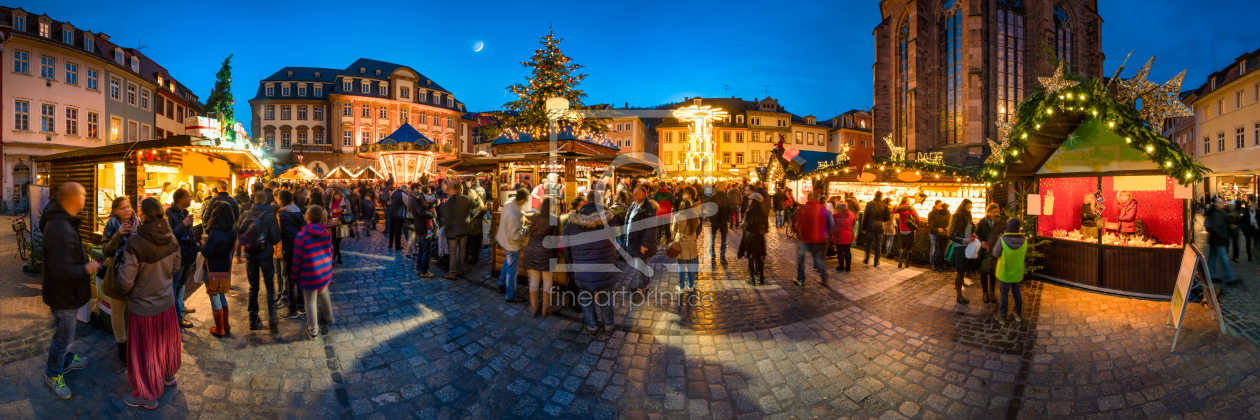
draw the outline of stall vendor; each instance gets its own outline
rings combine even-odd
[[[1120,225],[1120,232],[1122,236],[1129,237],[1137,233],[1136,224],[1137,208],[1137,204],[1129,191],[1122,190],[1117,193],[1116,199],[1118,207],[1118,214],[1117,221]]]
[[[1098,212],[1095,197],[1093,193],[1087,193],[1084,196],[1080,214],[1081,220],[1081,233],[1084,239],[1098,238],[1099,230],[1097,220],[1100,216]]]

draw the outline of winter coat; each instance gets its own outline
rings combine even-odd
[[[290,204],[279,210],[279,224],[281,235],[281,243],[285,255],[292,255],[294,247],[294,241],[298,233],[307,223],[299,208],[295,204]]]
[[[1205,214],[1205,226],[1209,235],[1208,244],[1213,247],[1228,247],[1230,242],[1230,234],[1228,226],[1227,210],[1218,210],[1210,207]]]
[[[797,214],[798,220],[798,229],[800,232],[799,240],[804,243],[809,244],[819,244],[826,243],[830,236],[830,231],[835,222],[823,204],[810,199]]]
[[[784,210],[787,197],[785,192],[781,189],[778,189],[772,198],[773,204],[773,209],[776,211]]]
[[[917,213],[911,205],[905,204],[907,205],[901,205],[896,208],[897,215],[896,226],[897,230],[913,232],[917,230],[911,228],[909,221],[914,220],[916,224],[921,225],[921,220]]]
[[[547,272],[551,270],[550,261],[559,255],[558,250],[554,247],[546,247],[544,240],[550,236],[560,235],[559,218],[555,218],[553,225],[549,220],[550,218],[547,214],[537,213],[531,217],[527,235],[528,241],[524,248],[520,269],[525,270],[536,270],[542,272]]]
[[[275,244],[280,242],[280,230],[276,219],[274,206],[265,204],[255,204],[251,209],[243,214],[236,227],[238,234],[243,234],[246,230],[241,223],[248,217],[253,217],[257,219],[259,224],[258,231],[264,238],[260,248],[251,253],[246,253],[247,257],[252,260],[257,260],[270,257],[273,253],[272,249]]]
[[[672,211],[674,198],[672,194],[662,189],[653,195],[651,198],[657,205],[657,216],[668,216]]]
[[[647,260],[656,254],[658,250],[658,231],[661,227],[657,225],[655,217],[658,207],[655,201],[645,199],[639,208],[635,210],[636,204],[631,204],[624,217],[630,218],[625,225],[626,247],[631,256]],[[646,252],[641,251],[643,247],[647,248]],[[633,217],[630,215],[633,210]]]
[[[724,191],[717,191],[710,197],[706,201],[716,204],[715,213],[708,217],[710,223],[711,229],[722,231],[727,231],[730,220],[730,201]]]
[[[200,219],[203,224],[209,223],[212,211],[218,202],[225,202],[229,204],[233,215],[233,221],[240,217],[239,216],[241,211],[239,204],[236,199],[232,197],[225,191],[219,192],[211,198],[203,203],[203,210]]]
[[[696,219],[700,213],[699,208],[694,208],[690,210],[678,212],[674,214],[672,222],[673,241],[679,243],[681,247],[681,252],[676,258],[679,260],[691,260],[699,257],[699,253],[698,236],[703,227],[702,224],[698,224],[694,230],[686,229],[688,218]]]
[[[390,194],[389,203],[386,209],[386,217],[390,219],[401,219],[405,218],[406,208],[406,194],[400,189],[396,189]]]
[[[836,226],[836,235],[832,237],[832,242],[838,245],[849,245],[853,243],[854,239],[853,222],[856,217],[853,212],[846,209],[843,213],[838,211],[832,215],[834,226]]]
[[[362,220],[370,221],[374,221],[376,218],[376,207],[373,199],[360,199],[360,209],[359,213]]]
[[[180,209],[175,206],[171,206],[166,209],[165,214],[168,224],[180,247],[181,258],[185,263],[192,264],[198,251],[198,246],[192,226],[185,226],[183,223],[184,218],[189,215],[188,211]]]
[[[483,194],[478,194],[476,199],[469,197],[472,203],[472,207],[470,209],[468,229],[470,235],[479,235],[483,233],[484,228],[485,212],[483,208],[485,205],[486,201]]]
[[[124,253],[124,263],[119,268],[117,280],[119,291],[126,295],[128,312],[140,317],[150,317],[160,314],[175,305],[174,278],[182,264],[182,250],[169,226],[167,217],[142,224],[133,236],[127,240]]]
[[[1093,210],[1088,203],[1083,203],[1081,207],[1081,228],[1088,227],[1092,228],[1097,226],[1096,220],[1100,215]]]
[[[227,230],[212,230],[207,233],[207,238],[201,247],[201,255],[205,257],[208,272],[230,272],[232,265],[231,259],[237,239],[237,234],[234,228]]]
[[[938,208],[932,210],[929,214],[928,225],[930,234],[940,236],[944,236],[947,232],[950,221],[950,215],[948,211],[943,208]]]
[[[971,269],[977,261],[976,259],[967,259],[963,248],[968,244],[964,241],[976,232],[975,224],[971,222],[972,215],[969,211],[965,212],[960,208],[951,218],[948,235],[948,239],[955,244],[955,249],[953,253],[952,263],[955,268],[964,269]],[[977,238],[977,240],[982,240],[982,238]]]
[[[1120,223],[1120,232],[1125,233],[1135,233],[1136,229],[1137,203],[1135,199],[1131,199],[1127,202],[1118,206],[1118,215],[1116,220]]]
[[[454,194],[446,202],[440,205],[437,213],[440,226],[445,227],[445,234],[447,238],[454,238],[472,233],[469,228],[470,216],[470,212],[474,204],[472,200],[467,196],[462,194]]]
[[[982,248],[981,257],[981,269],[987,272],[991,272],[994,268],[996,264],[996,258],[989,252],[996,246],[999,239],[1003,236],[1004,224],[1000,217],[998,218],[986,217],[976,224],[976,232],[977,238],[987,244],[987,248]]]
[[[54,310],[78,309],[88,303],[91,295],[90,281],[93,273],[89,273],[85,267],[89,260],[77,229],[81,223],[81,219],[66,212],[59,202],[51,202],[43,213],[39,223],[43,238],[42,245],[43,249],[42,294],[43,302]]]
[[[611,211],[599,207],[592,203],[588,203],[579,209],[570,213],[563,231],[563,250],[568,264],[584,264],[591,268],[570,273],[580,289],[588,291],[601,291],[613,287],[618,282],[616,270],[594,270],[592,266],[616,267],[616,256],[613,229],[607,225],[613,218]]]
[[[743,233],[736,258],[753,257],[753,256],[762,257],[766,256],[766,246],[765,235],[769,231],[768,222],[768,216],[763,205],[759,202],[754,201],[749,207],[741,226]]]
[[[883,234],[883,224],[891,219],[888,207],[882,203],[877,201],[872,201],[866,204],[865,213],[864,226],[868,234]]]
[[[313,223],[305,226],[298,234],[294,242],[291,281],[306,291],[315,291],[325,288],[330,283],[332,276],[332,259],[331,236],[323,224],[319,223]]]
[[[251,197],[246,193],[242,192],[233,196],[234,200],[238,203],[239,207],[239,213],[237,213],[237,218],[239,221],[239,214],[249,210],[252,206],[252,202]]]
[[[500,221],[495,237],[496,241],[505,251],[512,252],[520,251],[524,236],[518,237],[518,231],[522,228],[523,218],[522,205],[514,200],[507,203],[502,207]]]
[[[433,205],[428,199],[421,195],[412,198],[412,203],[411,208],[414,213],[412,217],[414,221],[414,230],[417,235],[426,236],[431,230],[430,224],[433,218],[428,215],[431,210]]]

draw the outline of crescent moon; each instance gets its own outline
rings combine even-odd
[[[484,43],[480,41],[479,41],[474,44],[474,52],[479,52],[483,49],[484,45]]]

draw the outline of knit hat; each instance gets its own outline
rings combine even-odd
[[[1008,233],[1016,233],[1020,232],[1021,227],[1021,223],[1020,219],[1014,217],[1010,217],[1006,223],[1006,227],[1005,232]]]
[[[748,197],[752,200],[757,201],[759,202],[763,200],[763,197],[758,193],[753,193]]]

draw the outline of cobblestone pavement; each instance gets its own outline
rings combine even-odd
[[[954,304],[953,273],[862,265],[859,250],[854,271],[837,276],[833,268],[826,288],[812,272],[804,289],[795,287],[795,247],[779,233],[771,236],[765,286],[748,287],[745,260],[714,265],[704,252],[698,295],[708,306],[679,305],[677,300],[652,300],[640,307],[617,306],[613,334],[593,340],[582,331],[579,312],[568,308],[549,318],[530,318],[524,305],[502,303],[482,263],[469,273],[472,280],[418,279],[409,262],[386,250],[380,236],[345,241],[346,265],[337,268],[332,293],[336,321],[330,335],[306,340],[299,320],[282,320],[279,335],[247,331],[244,307],[245,281],[237,281],[229,298],[233,311],[233,336],[220,339],[207,334],[211,311],[204,293],[197,291],[188,300],[196,327],[185,331],[183,364],[177,386],[168,388],[155,412],[128,408],[118,399],[127,385],[109,334],[85,327],[72,349],[93,358],[91,366],[66,377],[76,396],[60,402],[42,384],[43,357],[30,357],[0,366],[0,418],[335,418],[339,419],[450,418],[766,418],[770,419],[901,418],[1255,418],[1260,416],[1260,366],[1255,345],[1238,337],[1222,336],[1203,310],[1189,310],[1175,354],[1169,352],[1174,330],[1165,325],[1169,303],[1117,297],[1034,281],[1024,283],[1024,322],[1001,325],[992,319],[996,306],[981,304],[978,288],[964,289],[971,306]],[[653,292],[672,292],[677,276],[661,273],[653,282]],[[740,234],[730,235],[728,256],[733,257]],[[634,275],[627,268],[620,287],[629,287]],[[653,268],[667,271],[669,263],[658,257]]]
[[[1239,262],[1231,262],[1232,271],[1239,283],[1233,286],[1216,285],[1222,289],[1221,308],[1226,322],[1231,332],[1246,338],[1256,344],[1260,344],[1260,249],[1253,249],[1253,258],[1248,258],[1245,243],[1240,241]],[[1203,227],[1203,216],[1196,215],[1195,226],[1195,245],[1207,256],[1207,233]],[[1213,277],[1220,277],[1214,270]],[[1220,270],[1219,266],[1213,268]]]
[[[37,355],[42,351],[46,351],[51,332],[47,306],[43,304],[41,296],[42,289],[40,275],[22,272],[25,261],[18,258],[16,238],[10,226],[16,216],[0,215],[0,280],[0,366]]]

